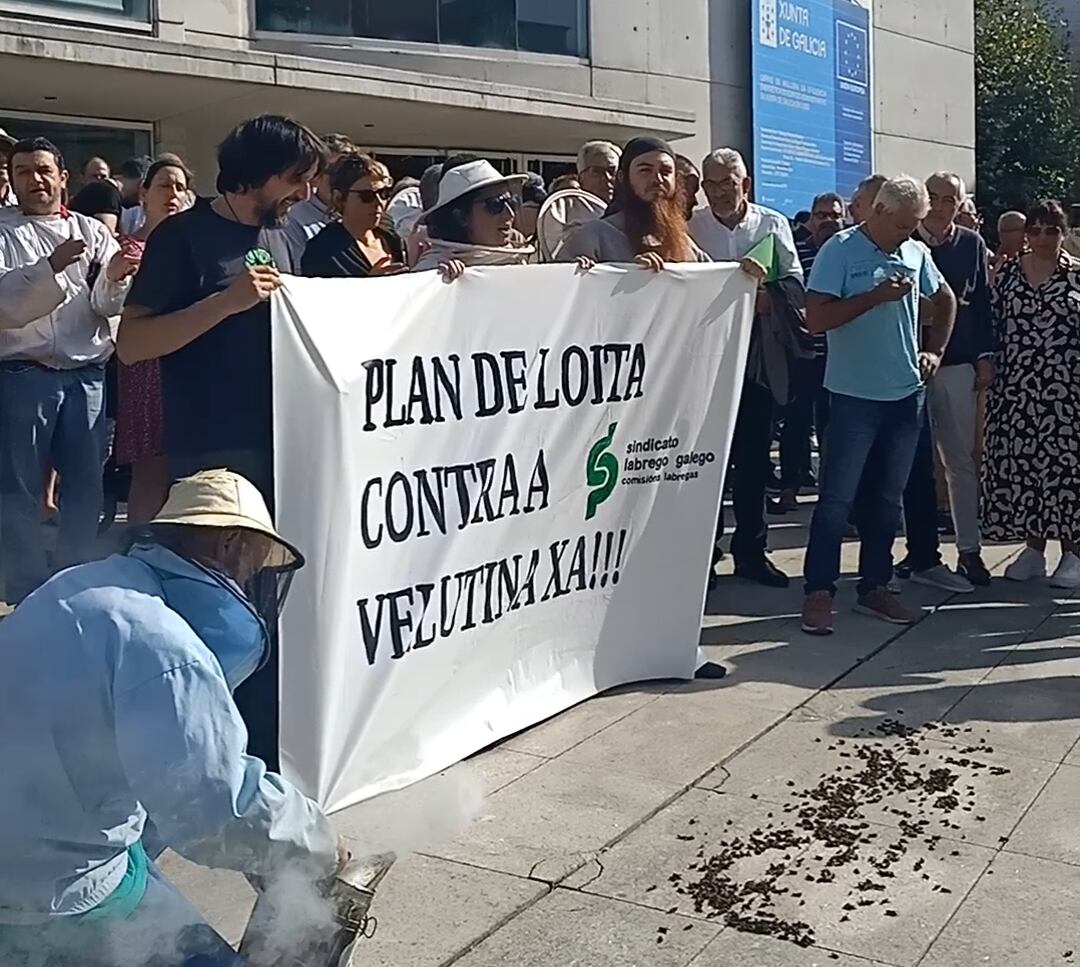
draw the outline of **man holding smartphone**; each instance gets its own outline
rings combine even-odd
[[[861,539],[857,611],[897,624],[911,624],[916,616],[887,590],[893,572],[892,547],[899,523],[901,503],[923,421],[926,382],[939,367],[955,321],[956,299],[935,268],[929,250],[911,237],[931,206],[925,184],[905,175],[885,182],[864,224],[837,234],[818,252],[807,288],[807,326],[813,334],[827,333],[829,353],[824,386],[833,394],[819,501],[814,514],[805,564],[806,596],[801,617],[804,632],[819,636],[833,633],[832,601],[840,571],[841,546],[853,507]],[[933,318],[920,349],[919,313],[922,300],[927,300]]]

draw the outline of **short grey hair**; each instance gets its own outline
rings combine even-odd
[[[865,194],[872,194],[874,198],[888,180],[887,176],[879,173],[875,173],[862,180],[858,185],[853,193],[852,200],[856,199]]]
[[[1006,228],[1011,227],[1018,227],[1022,228],[1026,227],[1027,221],[1026,215],[1022,212],[1014,210],[1003,212],[998,221],[998,229],[999,233]]]
[[[905,209],[909,210],[920,219],[926,216],[930,208],[930,199],[925,183],[909,175],[901,175],[886,181],[878,192],[874,202],[875,208],[880,207],[885,211],[893,213]]]
[[[842,212],[846,213],[847,209],[847,204],[843,198],[838,194],[834,192],[826,192],[816,196],[813,200],[811,207],[811,212],[821,204],[840,204]]]
[[[962,176],[955,172],[945,171],[938,171],[930,175],[926,182],[928,189],[931,182],[938,181],[944,181],[955,182],[959,189],[958,201],[964,202],[968,196],[966,183]]]
[[[702,165],[703,169],[710,164],[728,171],[741,173],[744,177],[749,175],[749,171],[742,155],[735,148],[716,148],[705,157]]]
[[[579,150],[576,161],[576,167],[579,174],[583,172],[595,163],[597,158],[602,158],[606,164],[613,163],[617,166],[621,158],[621,149],[611,142],[602,140],[594,140],[585,143]]]

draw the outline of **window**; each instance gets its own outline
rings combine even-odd
[[[256,0],[256,22],[258,30],[360,37],[402,41],[517,50],[577,56],[587,53],[587,0]],[[95,0],[95,2],[116,2],[120,0]]]
[[[152,154],[152,141],[149,126],[127,127],[110,122],[78,122],[62,120],[46,115],[34,117],[25,114],[9,115],[0,112],[0,125],[11,137],[19,139],[43,136],[53,142],[60,150],[71,175],[70,190],[73,195],[81,186],[80,175],[87,161],[94,157],[103,157],[114,170],[130,158]]]
[[[151,0],[34,0],[33,6],[40,7],[43,16],[54,16],[72,19],[89,14],[104,14],[149,23]]]

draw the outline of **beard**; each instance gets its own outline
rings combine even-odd
[[[627,185],[619,184],[616,189],[613,207],[624,214],[627,233],[638,253],[655,252],[668,262],[685,262],[696,261],[687,226],[686,215],[687,202],[684,191],[678,190],[672,195],[661,195],[649,202],[640,198]]]
[[[276,229],[283,227],[286,221],[291,205],[284,203],[277,203],[277,204],[260,209],[258,213],[259,224],[261,228]]]

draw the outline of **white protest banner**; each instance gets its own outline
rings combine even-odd
[[[498,740],[622,682],[693,676],[719,497],[749,340],[754,282],[734,266],[678,266],[656,274],[636,267],[599,266],[585,275],[568,265],[472,269],[450,285],[435,273],[367,280],[289,280],[273,304],[277,517],[280,528],[307,556],[285,609],[281,635],[281,744],[284,772],[331,812],[428,776]]]

